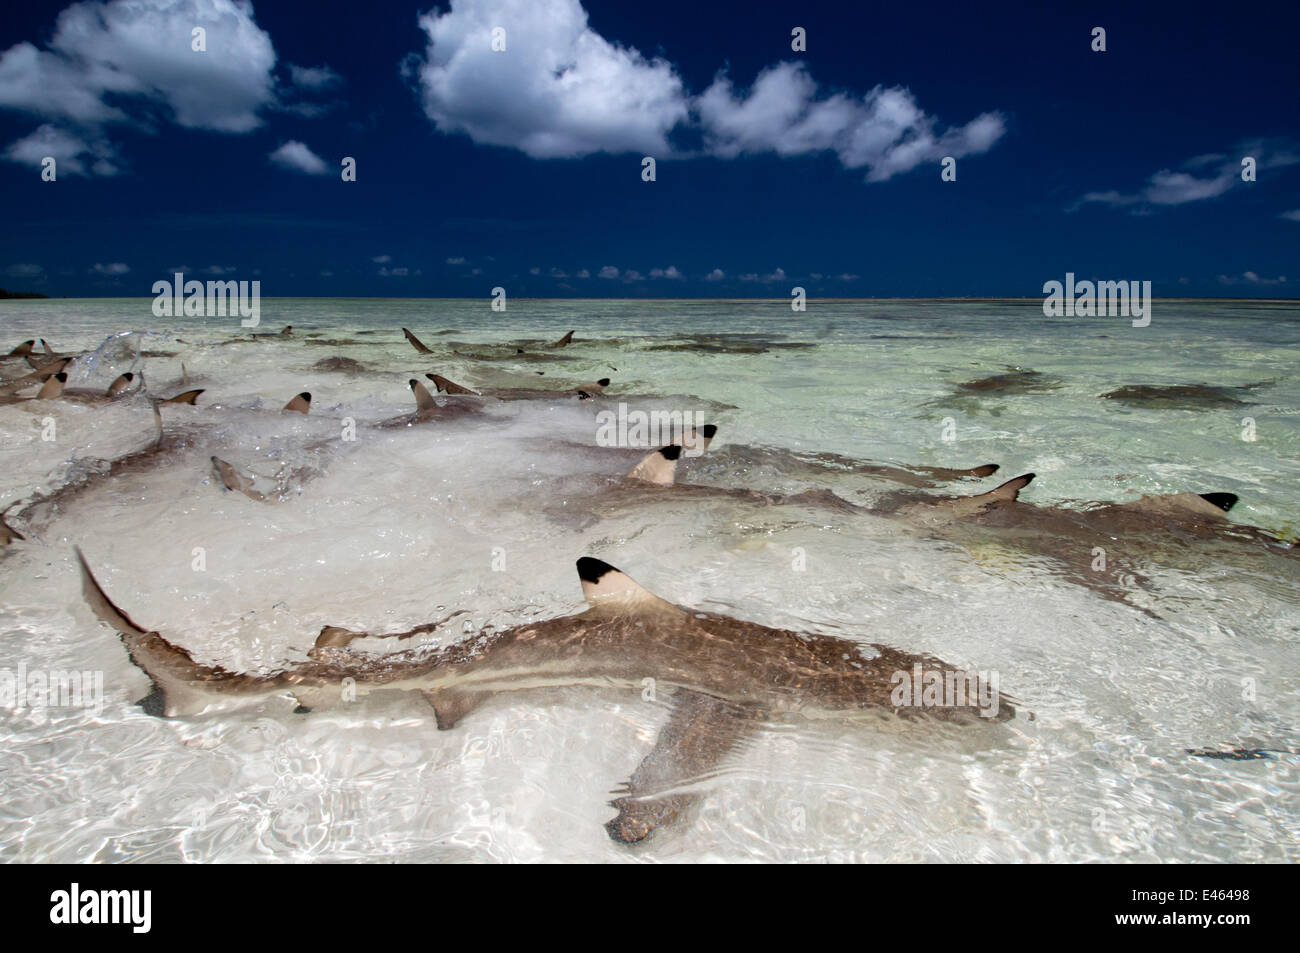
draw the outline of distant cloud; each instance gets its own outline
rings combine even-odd
[[[987,151],[1005,133],[1005,122],[998,113],[985,112],[963,126],[940,130],[936,119],[923,112],[908,89],[878,86],[862,96],[822,92],[802,64],[782,62],[763,70],[747,93],[737,93],[728,77],[721,75],[698,97],[690,95],[672,63],[614,44],[590,28],[581,0],[456,0],[448,11],[426,13],[418,19],[429,40],[423,57],[413,53],[403,64],[404,75],[417,83],[426,115],[444,133],[464,133],[477,143],[515,148],[534,158],[572,158],[603,152],[686,158],[705,154],[724,158],[767,153],[788,156],[833,152],[847,169],[867,169],[867,181],[880,182],[947,155],[958,157]],[[701,134],[703,150],[683,153],[674,147],[669,136],[678,127]],[[493,28],[508,23],[505,52],[494,51],[489,40]]]
[[[1070,208],[1072,212],[1087,203],[1099,203],[1116,207],[1132,206],[1140,213],[1158,206],[1173,206],[1215,198],[1242,183],[1242,158],[1249,156],[1255,159],[1257,171],[1277,169],[1298,163],[1300,158],[1282,145],[1256,140],[1243,145],[1238,155],[1229,157],[1222,154],[1207,154],[1194,157],[1182,163],[1182,169],[1207,170],[1203,173],[1162,169],[1150,176],[1145,187],[1131,193],[1112,190],[1087,193]]]
[[[614,266],[607,266],[602,267],[598,273],[598,277],[604,279],[617,279],[620,274],[620,269]]]
[[[721,269],[715,268],[707,275],[706,275],[704,280],[713,282],[720,281],[725,279],[725,274]]]
[[[210,265],[201,270],[203,273],[217,276],[235,273],[237,269],[233,266]]]
[[[129,266],[121,262],[117,263],[103,264],[97,263],[92,266],[92,271],[101,275],[108,276],[119,276],[130,272]]]
[[[55,158],[55,174],[113,176],[119,171],[113,161],[114,149],[105,139],[87,141],[81,137],[50,124],[44,124],[27,136],[12,143],[4,152],[4,158],[40,169],[46,157]]]
[[[655,268],[650,271],[650,278],[679,279],[686,277],[674,266],[670,265],[667,269]]]
[[[1282,213],[1280,217],[1287,220],[1300,222],[1300,209],[1294,210]]]
[[[534,266],[529,269],[529,274],[536,276],[540,275],[541,271],[541,267]]]
[[[788,277],[782,268],[778,267],[773,272],[761,276],[756,273],[749,273],[740,275],[740,280],[744,282],[754,282],[769,283],[788,280]]]
[[[5,274],[12,277],[27,278],[37,278],[45,275],[45,271],[44,267],[38,264],[14,264],[6,267]]]
[[[590,271],[587,269],[581,269],[576,273],[575,277],[579,279],[587,279],[591,277]]]
[[[1234,276],[1218,275],[1219,284],[1228,285],[1249,285],[1260,286],[1281,285],[1287,282],[1287,276],[1280,276],[1271,279],[1262,277],[1252,271],[1246,271],[1240,276]]]
[[[392,261],[391,255],[383,254],[372,257],[372,262],[380,264],[384,264]]]
[[[408,267],[399,267],[390,269],[385,267],[380,267],[378,274],[384,277],[407,277],[410,272]]]
[[[325,162],[303,143],[295,140],[289,140],[267,156],[272,163],[290,170],[312,175],[328,174],[329,168]]]
[[[460,265],[465,264],[466,260],[464,257],[448,257],[445,261],[446,264],[451,265]]]
[[[308,90],[321,90],[334,87],[342,83],[342,77],[328,66],[312,67],[304,67],[289,63],[288,67],[292,81],[295,86]]]
[[[624,280],[630,282],[634,282],[643,280],[643,277],[638,270],[628,269],[624,274]]]

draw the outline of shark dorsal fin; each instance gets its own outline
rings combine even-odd
[[[410,379],[408,383],[415,397],[417,405],[417,411],[422,412],[435,411],[439,409],[435,400],[424,385],[419,381],[415,379]]]
[[[292,335],[293,330],[293,326],[290,325],[283,328],[280,333],[281,336],[288,336]]]
[[[699,455],[707,450],[718,429],[716,425],[709,424],[697,429],[690,427],[686,428],[683,433],[680,442],[689,455]]]
[[[1237,503],[1239,498],[1236,494],[1224,492],[1216,492],[1212,493],[1198,494],[1201,498],[1217,507],[1226,513]]]
[[[32,353],[35,343],[35,339],[30,339],[23,342],[8,353],[7,357],[24,357]]]
[[[204,389],[194,389],[160,401],[159,404],[185,404],[194,405],[197,397],[204,392]]]
[[[434,353],[426,346],[407,328],[402,328],[403,333],[406,338],[419,353],[426,354]]]
[[[436,374],[431,373],[427,373],[426,377],[430,379],[435,385],[437,392],[453,395],[469,395],[478,396],[477,392],[475,392],[461,385],[455,383],[446,378]]]
[[[310,392],[302,392],[294,397],[284,406],[283,410],[295,412],[303,414],[308,414],[312,398]]]
[[[1019,492],[1035,478],[1036,474],[1032,472],[1018,476],[1007,481],[992,490],[972,498],[988,502],[1013,502],[1017,500]]]
[[[36,395],[36,399],[52,399],[60,396],[67,381],[67,374],[63,372],[59,372],[50,376],[45,382],[40,390]]]
[[[628,478],[661,485],[670,485],[674,482],[677,462],[683,453],[681,445],[673,444],[659,449],[647,455],[627,474]]]
[[[611,607],[627,611],[662,611],[667,610],[677,613],[684,612],[680,608],[654,595],[622,572],[601,560],[590,557],[581,557],[576,564],[585,599],[594,607]]]
[[[134,374],[130,372],[126,372],[121,375],[112,382],[107,391],[107,396],[113,397],[119,395],[128,388],[134,379]]]
[[[566,346],[571,343],[575,332],[571,330],[551,346],[557,348]]]

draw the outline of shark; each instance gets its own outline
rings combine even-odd
[[[558,396],[576,396],[580,399],[591,399],[601,396],[606,388],[610,386],[611,380],[606,378],[558,390],[550,389],[517,387],[513,388],[496,388],[480,392],[458,384],[441,375],[427,372],[426,377],[433,382],[438,392],[456,396],[487,396],[502,400],[548,399]]]
[[[118,633],[131,661],[147,675],[153,688],[138,704],[151,715],[178,719],[266,704],[280,697],[299,714],[379,693],[415,692],[429,702],[438,730],[451,730],[487,700],[505,693],[580,685],[639,693],[645,678],[671,698],[671,712],[652,747],[610,803],[617,813],[604,827],[613,841],[632,846],[684,821],[701,796],[690,785],[713,773],[769,719],[868,715],[991,724],[1016,717],[1014,702],[991,680],[930,656],[818,634],[802,633],[680,607],[660,598],[605,561],[586,555],[575,562],[587,608],[575,614],[479,634],[470,640],[439,648],[407,649],[376,655],[354,651],[350,644],[359,638],[405,639],[414,632],[379,635],[326,625],[303,662],[260,675],[202,661],[160,632],[140,625],[115,603],[95,577],[84,554],[77,549],[83,595],[95,617]]]

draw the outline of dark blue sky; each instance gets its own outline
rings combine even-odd
[[[1069,11],[1015,5],[951,4],[612,2],[585,0],[590,30],[612,43],[667,60],[690,104],[726,69],[738,105],[761,71],[784,61],[804,64],[815,104],[840,93],[858,105],[875,87],[906,87],[923,123],[935,136],[993,113],[1001,134],[957,159],[957,182],[940,181],[941,142],[909,168],[905,159],[881,181],[866,181],[880,163],[855,164],[833,148],[786,149],[791,136],[735,109],[726,128],[757,146],[730,151],[716,140],[723,122],[687,121],[672,128],[653,183],[641,181],[641,132],[614,133],[623,116],[613,88],[603,121],[585,99],[568,103],[567,122],[617,152],[539,159],[522,144],[493,145],[487,133],[441,132],[430,117],[418,71],[398,67],[430,46],[411,2],[259,1],[251,15],[274,49],[274,93],[248,110],[256,128],[221,131],[211,103],[199,102],[186,120],[175,104],[202,82],[168,60],[126,89],[95,79],[101,40],[56,41],[61,3],[6,4],[0,27],[0,186],[6,227],[0,232],[0,286],[59,295],[149,295],[152,283],[184,265],[192,277],[259,278],[264,296],[487,296],[496,284],[513,296],[787,296],[796,284],[815,296],[1038,296],[1043,282],[1064,277],[1151,280],[1156,295],[1295,297],[1300,286],[1300,78],[1297,4],[1090,3]],[[551,123],[510,85],[466,67],[462,83],[439,92],[437,107],[508,140],[524,125]],[[114,174],[75,174],[62,159],[57,183],[43,183],[22,142],[41,128],[94,146],[71,161],[87,171],[98,156]],[[316,176],[272,163],[268,155],[290,141],[303,143],[329,170]],[[16,45],[26,42],[49,57],[36,89],[26,89]],[[85,82],[112,119],[70,115]],[[330,68],[340,80],[292,82],[288,64]],[[234,74],[256,73],[214,47],[201,65]],[[1236,170],[1243,154],[1259,159],[1258,181],[1243,184]],[[493,65],[529,46],[521,26]],[[358,182],[340,182],[339,159],[357,157]],[[808,52],[789,49],[793,26],[808,30]],[[1107,29],[1107,52],[1090,50],[1092,27]]]

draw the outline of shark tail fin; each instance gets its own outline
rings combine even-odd
[[[1000,469],[999,464],[986,464],[971,468],[967,472],[971,477],[985,478],[991,476]]]
[[[295,396],[284,406],[283,410],[305,414],[309,413],[312,398],[310,392],[302,392]]]
[[[601,560],[590,557],[581,557],[576,564],[585,599],[594,607],[611,607],[634,612],[669,610],[676,613],[683,612],[680,608],[654,595],[621,571]]]
[[[1004,502],[1012,502],[1016,501],[1021,490],[1035,479],[1036,474],[1031,472],[1018,476],[1007,481],[990,491],[969,498],[987,503]]]
[[[681,445],[672,444],[652,452],[645,457],[627,474],[627,478],[660,485],[670,485],[674,483],[677,463],[683,452]]]
[[[183,404],[194,405],[197,397],[203,393],[205,389],[194,389],[182,393],[169,398],[158,401],[159,404]]]
[[[426,412],[435,411],[439,409],[435,400],[424,385],[419,381],[415,379],[410,379],[408,383],[416,399],[417,407],[417,412]]]
[[[426,346],[407,328],[401,328],[405,337],[419,353],[426,354],[434,353]]]
[[[437,391],[451,395],[468,395],[479,396],[477,393],[442,376],[437,374],[427,373],[426,377],[434,383]]]
[[[185,649],[173,644],[156,632],[147,631],[136,623],[110,599],[93,575],[81,550],[76,550],[81,573],[83,595],[96,618],[118,632],[133,663],[151,679],[153,686],[151,693],[137,703],[149,714],[164,717],[200,713],[209,706],[209,698],[201,689],[216,687],[217,683],[260,681],[219,667],[199,664]]]

